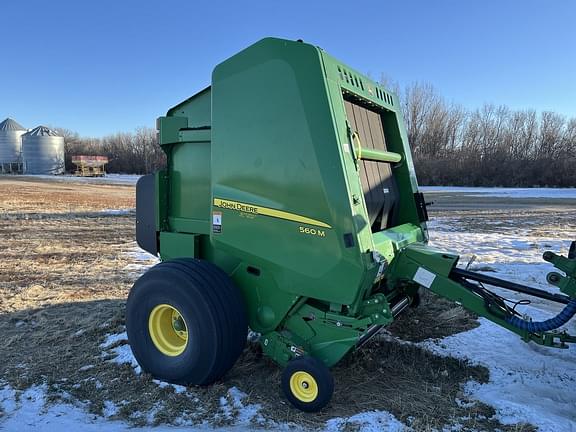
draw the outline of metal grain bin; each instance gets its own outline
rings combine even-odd
[[[39,126],[22,135],[22,156],[24,164],[24,174],[60,174],[64,173],[64,138],[54,131],[44,126]]]
[[[21,137],[26,131],[26,129],[12,119],[8,118],[0,123],[0,165],[8,165],[21,162]]]

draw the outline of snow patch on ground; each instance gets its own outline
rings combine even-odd
[[[461,193],[472,194],[477,196],[488,197],[517,198],[553,198],[576,199],[576,188],[493,188],[471,187],[435,186],[420,186],[419,189],[425,193]]]
[[[154,379],[153,382],[159,386],[161,388],[172,387],[177,394],[184,393],[188,390],[185,386],[173,384]],[[125,360],[124,362],[128,363],[130,362]]]
[[[105,417],[109,417],[113,416],[117,414],[119,410],[119,408],[114,402],[107,400],[105,401],[104,402],[104,406],[103,413]]]
[[[260,404],[256,404],[244,405],[243,401],[248,395],[235,387],[233,387],[228,390],[227,395],[220,398],[220,405],[225,417],[229,419],[233,419],[233,412],[237,411],[236,424],[241,425],[250,426],[253,420],[260,424],[265,422],[264,418],[259,414]]]
[[[354,425],[360,429],[350,428],[353,430],[358,430],[362,432],[378,432],[382,431],[393,432],[399,432],[409,430],[409,428],[398,420],[390,413],[383,411],[372,411],[370,412],[363,412],[347,418],[337,418],[331,419],[327,422],[325,430],[327,432],[336,432],[342,430],[347,426]]]
[[[81,402],[69,403],[47,403],[47,386],[34,386],[23,392],[17,391],[0,382],[0,430],[19,432],[53,432],[63,430],[81,430],[85,432],[98,432],[102,430],[113,432],[127,432],[135,430],[142,432],[218,431],[209,425],[192,426],[182,421],[180,426],[148,426],[135,428],[127,423],[109,419],[117,414],[122,404],[118,405],[108,400],[104,402],[103,416],[87,414]],[[252,421],[264,425],[266,420],[259,413],[260,405],[256,404],[245,405],[243,401],[248,396],[234,386],[228,390],[221,403],[224,413],[234,414],[235,425],[220,429],[241,432],[253,430]],[[137,374],[140,369],[128,345],[126,331],[118,334],[109,334],[100,346],[104,356],[117,355],[111,361],[118,363],[126,363],[135,368]],[[159,387],[172,387],[176,393],[186,393],[186,387],[153,380]],[[153,423],[157,409],[145,413],[149,423]],[[191,393],[189,397],[195,398]]]
[[[64,182],[68,182],[102,184],[114,184],[135,185],[140,177],[140,175],[124,174],[108,174],[103,177],[83,177],[66,174],[64,175],[30,175],[16,176],[19,178],[25,177],[33,179],[40,179]]]
[[[17,409],[16,398],[16,393],[13,389],[6,385],[5,384],[1,390],[0,388],[0,407],[4,415],[8,415],[13,412]]]
[[[490,381],[485,384],[470,381],[465,389],[467,395],[493,406],[497,411],[497,418],[504,423],[528,422],[539,427],[541,431],[576,431],[576,347],[572,346],[566,350],[543,347],[533,343],[525,343],[516,335],[482,318],[478,328],[437,341],[426,341],[420,345],[438,354],[465,359],[486,366],[490,371]],[[466,259],[476,254],[476,260],[471,267],[472,270],[485,270],[487,274],[559,294],[559,289],[546,283],[545,276],[554,267],[542,260],[542,253],[546,250],[565,253],[570,243],[562,238],[576,238],[576,229],[567,227],[554,231],[554,237],[539,237],[526,228],[494,233],[486,232],[467,232],[459,227],[459,222],[446,217],[431,224],[431,244],[460,252]],[[530,316],[535,320],[544,320],[557,314],[564,306],[523,295],[488,287],[499,294],[515,300],[528,297],[533,304],[517,308],[523,313]],[[576,333],[576,323],[574,319],[564,327],[571,333]]]
[[[441,222],[433,221],[429,223],[430,243],[443,249],[453,251],[463,257],[462,261],[474,255],[481,259],[477,261],[486,264],[497,263],[514,263],[541,264],[552,267],[552,265],[542,261],[542,253],[548,250],[567,252],[571,240],[576,233],[576,230],[566,230],[559,238],[558,233],[554,236],[535,233],[528,229],[512,229],[504,233],[500,230],[491,231],[487,230],[481,233],[458,229],[458,225],[462,223],[462,219],[446,219]]]
[[[132,262],[124,267],[123,270],[129,272],[132,276],[137,277],[142,274],[151,267],[156,264],[160,261],[158,257],[151,254],[147,252],[142,249],[134,242],[128,251],[124,252],[124,255],[128,257]]]
[[[111,346],[120,342],[127,342],[127,334],[128,333],[124,332],[123,333],[115,334],[111,334],[107,335],[105,341],[99,346],[102,348],[106,348],[104,349],[111,347]]]
[[[157,262],[158,258],[137,246],[137,245],[134,241],[134,243],[131,249],[127,253],[126,251],[126,255],[134,260],[139,262],[144,261],[150,261],[152,260]]]
[[[110,361],[119,364],[130,364],[133,368],[136,374],[141,374],[141,369],[137,362],[134,358],[130,347],[128,344],[124,344],[112,349],[109,353],[117,355]]]
[[[437,247],[460,255],[459,267],[466,267],[467,263],[471,260],[470,270],[475,271],[553,293],[560,293],[558,288],[547,283],[546,275],[550,272],[555,270],[554,266],[542,259],[543,253],[548,250],[566,255],[572,239],[576,238],[576,226],[572,228],[566,227],[553,229],[553,235],[543,236],[528,228],[513,228],[492,232],[492,228],[485,228],[485,232],[470,232],[463,229],[461,225],[466,219],[442,218],[429,223],[430,244]],[[515,293],[490,286],[489,288],[500,295],[514,300],[529,299],[537,309],[555,315],[562,310],[562,305],[522,294]],[[519,310],[524,312],[524,307],[520,305]]]
[[[259,412],[262,407],[258,404],[251,404],[245,405],[243,401],[247,395],[235,387],[231,387],[227,392],[225,396],[221,397],[220,403],[224,416],[230,419],[234,418],[236,424],[235,429],[239,426],[250,426],[253,421],[259,424],[264,424],[265,420]],[[105,340],[100,346],[105,350],[102,355],[107,356],[111,354],[117,355],[111,361],[120,364],[128,364],[132,366],[137,374],[142,372],[127,342],[127,336],[126,331],[118,334],[107,335]],[[153,382],[162,388],[171,387],[175,393],[182,394],[186,394],[187,390],[185,386],[168,383],[154,379]],[[111,413],[116,412],[119,408],[109,405],[105,407],[105,413]],[[147,413],[150,418],[150,424],[154,419],[154,412]],[[124,343],[114,348],[109,348],[120,343]]]
[[[129,344],[128,343],[127,333],[123,331],[123,333],[107,335],[105,341],[99,346],[104,349],[102,356],[105,357],[113,357],[108,361],[119,364],[129,364],[134,370],[136,374],[141,374],[141,368],[133,355]]]
[[[23,392],[18,392],[6,386],[0,389],[0,407],[5,414],[0,419],[0,429],[9,432],[48,432],[67,431],[98,432],[102,431],[113,432],[130,432],[136,430],[140,432],[169,432],[212,431],[216,430],[207,425],[199,426],[148,426],[136,428],[124,422],[107,420],[106,417],[91,415],[86,413],[80,404],[59,403],[55,404],[46,404],[46,386],[34,386]],[[107,417],[113,416],[119,408],[110,401],[106,401],[104,412]],[[240,432],[251,430],[245,427],[231,427],[224,429]]]
[[[541,431],[576,431],[576,346],[564,351],[524,343],[515,335],[481,318],[479,328],[440,340],[424,342],[420,345],[438,354],[465,359],[484,365],[490,370],[490,381],[485,384],[470,381],[464,389],[467,396],[484,402],[494,407],[500,420],[505,423],[529,422],[540,427]],[[545,250],[566,251],[569,242],[563,239],[576,238],[576,229],[568,228],[541,237],[526,227],[507,231],[498,230],[497,226],[515,221],[498,220],[486,223],[486,232],[468,232],[457,218],[442,218],[430,224],[431,243],[443,249],[451,249],[461,254],[463,264],[473,255],[478,256],[471,269],[484,270],[489,274],[554,292],[559,291],[545,282],[545,275],[553,266],[542,261],[541,255]],[[103,430],[115,432],[134,430],[151,432],[215,430],[208,425],[198,427],[182,426],[167,426],[134,428],[124,422],[105,420],[118,412],[119,406],[110,401],[104,403],[104,417],[87,414],[80,403],[46,405],[46,387],[33,387],[24,392],[18,392],[0,383],[0,429],[8,431],[33,431],[80,430],[90,432]],[[376,411],[360,413],[346,418],[333,418],[326,423],[325,432],[334,432],[350,426],[366,432],[411,430],[389,413]],[[260,406],[256,404],[245,404],[246,394],[232,386],[221,399],[222,414],[226,415],[236,414],[237,425],[224,429],[240,431],[252,430],[252,421],[264,425],[265,421],[259,412]],[[132,365],[137,375],[140,370],[127,342],[126,331],[118,334],[109,334],[101,345],[103,355],[112,362]],[[125,270],[141,273],[158,262],[157,258],[141,250],[134,244],[127,254],[133,262]],[[563,306],[533,299],[533,303],[521,309],[539,321],[557,313]],[[161,387],[172,386],[176,393],[187,393],[187,388],[154,380]],[[566,326],[571,332],[576,332],[576,324],[574,320]],[[277,429],[286,429],[289,425],[277,425]],[[153,420],[154,412],[146,413]],[[510,295],[513,299],[527,297]],[[83,366],[88,370],[92,365]]]
[[[106,215],[118,216],[134,214],[135,213],[135,209],[131,208],[127,209],[105,209],[98,212],[99,213]]]
[[[520,338],[487,320],[482,318],[480,327],[467,332],[448,337],[440,341],[427,341],[420,345],[438,354],[465,359],[486,366],[490,372],[490,380],[486,385],[470,381],[465,389],[467,395],[486,403],[496,408],[499,420],[504,423],[528,422],[538,426],[543,431],[576,431],[576,353],[575,349],[563,350],[542,347],[532,343],[525,343]]]

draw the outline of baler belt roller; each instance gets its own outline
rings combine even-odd
[[[402,155],[398,153],[373,149],[362,147],[359,135],[354,131],[351,136],[353,145],[354,154],[356,159],[360,160],[366,160],[378,162],[397,163],[402,160]]]

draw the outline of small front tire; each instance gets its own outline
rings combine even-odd
[[[299,357],[290,361],[282,373],[281,387],[286,397],[293,406],[302,411],[309,412],[318,412],[328,404],[332,397],[334,389],[334,382],[333,377],[329,369],[319,360],[312,357]]]

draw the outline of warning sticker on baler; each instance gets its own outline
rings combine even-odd
[[[419,267],[415,274],[413,278],[414,281],[423,286],[427,288],[430,288],[435,279],[436,275],[433,273],[421,267]]]
[[[212,217],[213,233],[221,233],[222,231],[222,212],[220,212],[214,211]]]

